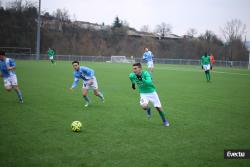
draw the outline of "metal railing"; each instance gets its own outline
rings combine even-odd
[[[57,60],[68,61],[73,61],[75,60],[80,61],[99,62],[110,62],[111,58],[111,56],[89,56],[71,55],[56,55],[55,59]],[[154,61],[155,64],[169,64],[192,65],[200,65],[200,60],[190,59],[177,59],[159,58],[155,58]],[[249,62],[247,61],[229,61],[217,60],[215,64],[216,66],[229,67],[244,68],[248,68],[249,64]],[[36,60],[36,55],[34,54],[23,54],[17,53],[19,54],[10,53],[5,54],[9,57],[19,60]],[[40,60],[49,60],[49,57],[45,54],[41,54],[40,56]],[[140,58],[137,58],[137,57],[133,59],[135,61],[129,61],[132,62],[142,62],[144,61]],[[128,60],[131,60],[130,57],[127,57]]]

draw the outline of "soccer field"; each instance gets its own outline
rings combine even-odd
[[[158,114],[154,108],[152,119],[148,120],[145,112],[139,107],[139,92],[132,90],[128,76],[132,68],[131,64],[118,64],[81,62],[81,65],[85,65],[95,70],[100,90],[104,93],[105,99],[104,104],[90,92],[92,103],[88,108],[84,108],[84,102],[81,94],[82,80],[74,92],[68,91],[73,81],[73,70],[70,62],[59,61],[55,66],[47,61],[17,61],[17,76],[24,98],[24,104],[19,104],[15,92],[5,92],[1,80],[0,90],[0,167],[26,167],[33,166],[50,167],[54,166],[63,167],[174,167],[234,166],[250,166],[250,160],[224,160],[224,149],[250,149],[250,72],[246,70],[219,68],[215,67],[212,73],[212,83],[206,83],[204,74],[199,66],[156,65],[153,79],[167,117],[170,122],[170,127],[164,127]],[[83,125],[82,131],[78,134],[71,131],[70,124],[76,120],[81,121]]]

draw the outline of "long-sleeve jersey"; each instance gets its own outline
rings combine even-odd
[[[47,52],[48,56],[50,57],[55,56],[55,51],[53,49],[49,49]]]
[[[130,73],[129,78],[131,80],[132,84],[137,84],[137,85],[139,88],[139,92],[142,93],[152,93],[156,91],[156,89],[154,85],[150,74],[146,71],[142,71],[141,76],[138,76],[134,73]]]
[[[80,66],[79,69],[80,70],[75,70],[74,73],[74,81],[72,85],[72,88],[75,88],[77,85],[79,81],[79,79],[81,79],[85,82],[93,78],[94,76],[94,70],[93,70],[89,68],[84,66]]]
[[[15,70],[9,70],[6,68],[11,67],[16,67],[16,64],[14,60],[10,58],[5,58],[5,60],[0,60],[0,67],[1,73],[3,78],[6,78],[12,75],[15,75]]]
[[[153,57],[154,57],[153,53],[150,51],[146,51],[143,55],[143,60],[147,61],[145,62],[153,61]]]
[[[201,65],[206,65],[210,64],[210,56],[204,56],[204,54],[201,58]]]

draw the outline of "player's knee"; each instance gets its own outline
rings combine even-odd
[[[10,87],[5,87],[5,90],[9,92],[10,91],[13,89]]]
[[[94,91],[94,95],[97,96],[99,95],[99,92],[98,91]]]
[[[83,95],[83,96],[87,96],[88,94],[87,90],[86,93],[84,90]]]
[[[142,109],[146,110],[148,108],[148,104],[141,104]]]
[[[160,107],[154,107],[158,110],[156,111],[162,112],[162,108]]]

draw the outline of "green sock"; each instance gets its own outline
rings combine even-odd
[[[22,94],[20,90],[16,90],[17,95],[20,101],[24,101],[23,100]]]
[[[208,79],[210,82],[211,76],[209,70],[208,73],[208,78],[210,79]]]
[[[164,114],[164,112],[162,111],[158,111],[161,118],[164,123],[166,120]]]
[[[84,100],[89,103],[90,101],[88,96],[83,96]]]
[[[208,73],[209,72],[205,71],[206,80],[208,81],[209,80],[208,77]]]
[[[104,97],[102,93],[100,91],[97,96],[102,100],[104,100]]]

